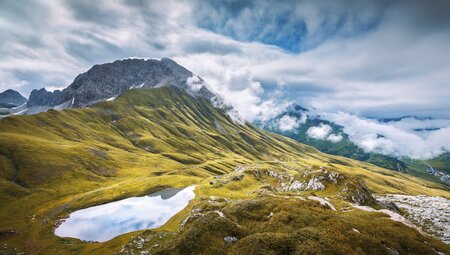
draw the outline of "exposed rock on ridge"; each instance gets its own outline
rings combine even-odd
[[[139,59],[132,59],[118,60],[112,63],[103,64],[94,66],[88,71],[77,76],[73,82],[66,89],[50,92],[43,89],[32,91],[27,105],[28,107],[39,106],[57,106],[67,102],[71,102],[70,107],[85,107],[99,101],[118,96],[125,91],[131,88],[150,88],[171,85],[184,89],[194,96],[199,96],[209,98],[215,96],[207,88],[203,86],[204,82],[199,76],[194,79],[190,79],[194,74],[167,57],[160,60],[150,59],[149,60]]]

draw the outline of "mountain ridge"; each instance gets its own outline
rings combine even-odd
[[[151,59],[129,59],[119,60],[109,63],[95,65],[87,71],[78,75],[70,85],[62,90],[48,91],[44,88],[32,91],[27,104],[28,108],[34,108],[42,107],[53,108],[59,106],[63,106],[59,108],[72,108],[85,107],[97,102],[116,97],[127,90],[134,88],[147,88],[170,85],[178,87],[186,90],[193,95],[202,97],[211,98],[215,96],[212,92],[207,89],[204,82],[200,77],[196,76],[190,71],[168,58],[162,58],[161,60]],[[29,113],[36,113],[36,111],[30,110]]]

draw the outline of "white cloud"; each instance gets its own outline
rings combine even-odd
[[[292,130],[298,127],[300,123],[298,123],[297,119],[294,117],[290,117],[292,116],[285,115],[279,119],[278,125],[280,130],[283,131],[287,131]]]
[[[185,81],[191,90],[195,91],[199,91],[203,86],[203,82],[201,80],[199,76],[195,75],[194,75],[190,77]]]
[[[406,156],[417,159],[423,159],[432,158],[450,150],[450,124],[442,128],[443,124],[448,123],[447,120],[417,120],[405,119],[399,122],[382,123],[376,120],[362,118],[348,113],[338,112],[340,113],[324,114],[322,117],[339,125],[343,126],[344,133],[348,134],[350,140],[367,152],[373,152],[400,157]],[[432,128],[437,127],[441,129],[426,132],[426,133],[414,131],[415,128]]]
[[[344,137],[340,134],[330,134],[326,139],[334,143],[340,142],[343,138]]]
[[[151,58],[170,57],[205,79],[214,91],[223,97],[226,104],[232,105],[243,118],[249,121],[259,118],[266,119],[279,113],[290,100],[299,100],[323,112],[339,110],[375,116],[397,116],[412,114],[450,117],[450,86],[450,58],[441,57],[450,50],[447,13],[447,6],[438,1],[432,5],[417,1],[393,1],[383,10],[384,3],[375,5],[372,1],[356,2],[346,1],[342,4],[311,1],[299,1],[295,4],[259,4],[257,12],[245,11],[241,18],[209,16],[227,21],[225,28],[245,39],[249,29],[258,33],[253,39],[263,41],[262,36],[298,35],[290,19],[282,28],[264,17],[274,17],[286,11],[294,13],[299,20],[304,20],[308,32],[305,36],[308,51],[296,54],[287,52],[273,45],[267,45],[253,41],[238,41],[226,36],[199,28],[195,23],[202,13],[191,2],[165,1],[136,2],[114,1],[48,1],[38,0],[25,5],[8,2],[0,12],[0,33],[5,41],[10,42],[0,48],[1,59],[0,64],[0,88],[5,89],[21,81],[30,82],[18,88],[25,96],[33,89],[49,83],[56,87],[68,85],[76,76],[93,65],[130,56],[140,56]],[[344,24],[335,34],[325,28],[323,24],[333,26],[340,23],[341,15],[345,17]],[[276,94],[270,95],[265,84],[278,84]],[[378,21],[372,28],[362,32],[357,26],[370,24],[373,20]],[[4,74],[15,78],[3,80]],[[18,16],[26,18],[20,20],[13,18]],[[8,9],[8,4],[17,5]],[[13,15],[19,9],[21,13]]]
[[[316,139],[320,139],[322,140],[326,138],[330,133],[332,130],[331,126],[326,124],[321,123],[319,126],[311,127],[307,130],[307,135],[312,138]]]
[[[25,86],[29,86],[29,82],[25,80],[21,80],[7,72],[4,72],[0,70],[0,92],[3,92],[4,90],[11,89],[17,90]]]
[[[45,86],[45,89],[48,91],[52,92],[56,90],[61,90],[65,88],[65,87],[48,86]]]
[[[222,20],[226,22],[223,32],[233,32],[240,41],[198,27],[195,22],[204,17],[195,3],[168,0],[163,3],[159,1],[129,2],[121,1],[51,1],[37,0],[22,4],[17,1],[7,1],[0,7],[0,35],[6,43],[0,46],[0,90],[15,88],[25,96],[34,88],[39,88],[44,84],[51,84],[50,89],[66,86],[80,73],[85,71],[93,65],[133,56],[148,58],[170,57],[203,78],[214,92],[223,97],[224,103],[234,107],[231,115],[237,120],[268,119],[282,112],[292,99],[314,107],[316,112],[346,111],[354,114],[339,113],[326,116],[342,126],[352,141],[366,151],[418,158],[428,158],[450,149],[450,120],[418,120],[412,118],[390,123],[381,123],[354,115],[389,117],[409,115],[450,117],[450,85],[450,58],[443,57],[450,49],[448,1],[437,1],[432,4],[422,1],[389,1],[387,5],[382,1],[344,1],[344,4],[318,1],[299,1],[285,4],[257,3],[257,11],[245,10],[238,19],[221,12],[209,16],[220,25]],[[290,53],[278,47],[261,43],[269,35],[274,42],[282,36],[300,33],[290,19],[280,27],[275,23],[276,16],[287,12],[304,22],[307,31],[302,42],[307,50],[299,53]],[[342,134],[330,134],[331,128],[327,125],[309,128],[308,135],[314,138],[337,142],[342,139]],[[283,128],[291,128],[304,120],[284,119],[279,125]],[[338,32],[327,29],[341,23],[340,17],[346,17]],[[372,28],[361,31],[359,26],[368,24],[377,21]],[[274,83],[275,91],[263,87]],[[441,129],[418,132],[414,129]]]
[[[307,119],[307,114],[302,114],[300,118],[298,118],[294,116],[285,115],[281,117],[278,121],[278,129],[282,131],[288,131],[293,130],[297,128],[302,124],[306,123]]]
[[[251,122],[256,119],[267,120],[281,113],[291,102],[275,95],[267,98],[263,98],[264,94],[264,90],[260,82],[255,79],[252,73],[248,68],[240,66],[240,68],[233,67],[232,62],[229,65],[224,63],[217,63],[221,60],[216,56],[212,56],[208,54],[201,54],[203,55],[191,56],[184,58],[176,58],[174,59],[196,73],[202,73],[202,78],[208,83],[208,88],[222,97],[223,103],[234,108],[234,115],[238,114],[240,119]]]
[[[330,134],[333,130],[331,126],[330,125],[321,123],[319,126],[311,127],[308,129],[306,133],[309,137],[320,140],[327,140],[333,143],[335,143],[340,142],[343,138],[344,137],[340,134]]]
[[[393,126],[404,130],[415,131],[422,129],[423,130],[430,129],[430,131],[433,131],[433,129],[437,129],[444,128],[450,126],[450,120],[446,119],[430,119],[428,118],[424,119],[420,119],[413,117],[405,117],[407,118],[403,118],[399,121],[391,121],[387,123]]]

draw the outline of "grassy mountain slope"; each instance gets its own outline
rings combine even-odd
[[[303,125],[293,132],[292,131],[284,132],[283,135],[285,135],[301,142],[312,146],[326,153],[352,158],[379,166],[385,168],[397,171],[405,171],[407,167],[403,162],[395,158],[375,153],[367,153],[350,141],[347,135],[342,131],[342,127],[330,122],[318,119],[310,119]],[[331,126],[334,134],[342,134],[343,138],[340,142],[333,142],[326,140],[320,140],[311,138],[306,135],[307,130],[312,127],[319,126],[322,122],[323,123]]]
[[[30,116],[13,116],[0,120],[0,243],[5,254],[23,251],[32,254],[136,254],[144,249],[161,254],[225,254],[296,254],[304,252],[323,254],[332,252],[336,254],[362,253],[385,254],[390,248],[409,255],[413,251],[430,252],[434,249],[450,253],[449,246],[398,222],[391,221],[385,214],[362,211],[352,208],[350,202],[381,207],[373,199],[370,193],[395,193],[436,195],[450,197],[450,192],[440,185],[350,159],[324,154],[313,148],[285,137],[257,129],[249,125],[235,124],[223,111],[213,107],[207,100],[194,98],[177,88],[164,87],[156,89],[132,89],[112,101],[100,103],[90,108],[48,112]],[[87,243],[74,239],[57,237],[52,233],[59,221],[75,210],[127,197],[142,195],[168,187],[183,187],[196,184],[196,197],[187,207],[159,229],[129,233],[103,243]],[[291,189],[294,183],[306,183],[318,180],[324,185],[323,189]],[[328,198],[337,210],[308,199],[310,195]],[[229,235],[236,236],[239,241],[229,245],[223,238]],[[136,240],[148,240],[141,245],[135,245]],[[218,215],[215,210],[222,210],[226,217]],[[189,215],[191,219],[180,225]],[[155,244],[155,235],[161,240]],[[202,212],[194,216],[193,210]],[[359,234],[351,228],[358,228]]]
[[[281,114],[273,119],[266,122],[260,122],[254,123],[259,127],[291,138],[302,143],[312,146],[323,152],[331,154],[355,159],[373,164],[377,166],[389,169],[396,171],[405,172],[418,177],[442,183],[440,176],[431,175],[426,172],[430,165],[434,168],[448,174],[450,162],[450,153],[446,153],[429,160],[417,160],[409,158],[397,158],[390,156],[377,153],[368,153],[359,147],[350,140],[347,134],[343,133],[343,127],[329,121],[318,118],[308,118],[305,123],[301,124],[299,127],[292,130],[280,130],[278,123],[283,116],[288,115],[300,119],[302,112],[286,112]],[[331,134],[342,135],[342,141],[334,142],[324,139],[315,139],[308,136],[307,132],[309,128],[318,126],[322,124],[329,125],[332,129]]]

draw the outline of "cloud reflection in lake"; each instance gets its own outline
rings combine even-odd
[[[96,241],[101,242],[109,240],[119,235],[133,231],[160,227],[164,224],[172,217],[188,205],[189,201],[195,197],[194,190],[196,186],[192,186],[182,189],[167,189],[141,197],[133,197],[76,211],[70,214],[70,217],[54,230],[56,235],[62,237],[72,237],[87,241]]]

